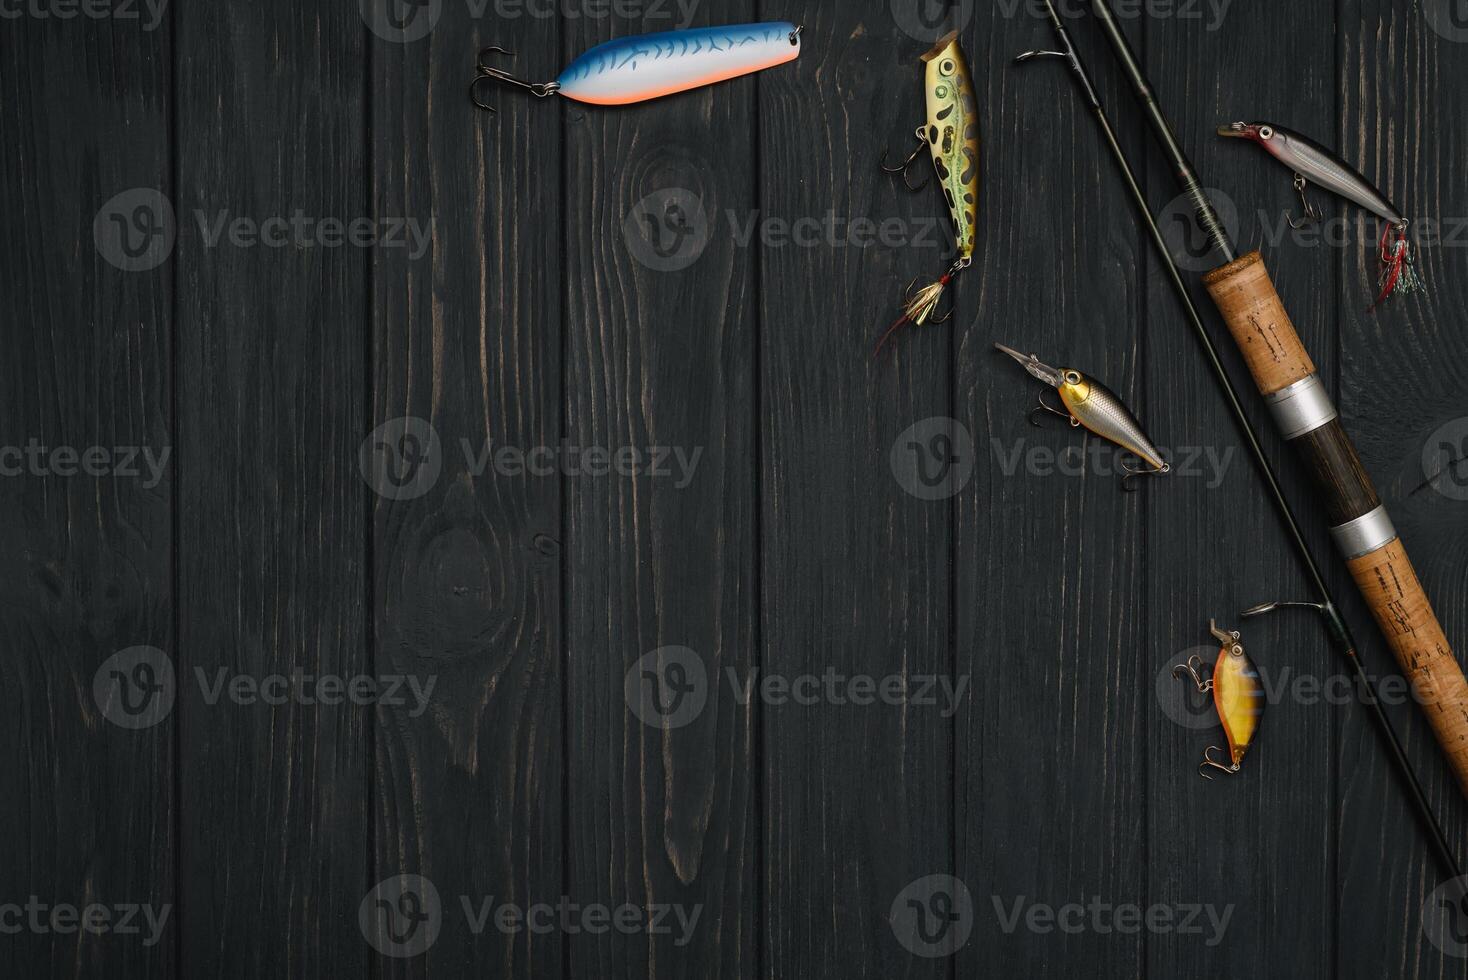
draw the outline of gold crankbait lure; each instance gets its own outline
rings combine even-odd
[[[1029,374],[1057,389],[1065,410],[1048,405],[1041,393],[1039,407],[1031,412],[1031,422],[1035,425],[1034,414],[1041,411],[1066,418],[1073,427],[1084,426],[1087,430],[1133,454],[1147,467],[1135,470],[1124,465],[1123,489],[1132,490],[1129,481],[1138,476],[1167,474],[1171,468],[1148,438],[1138,421],[1115,394],[1098,381],[1072,368],[1053,368],[1040,361],[1036,355],[1026,355],[997,342],[995,347],[1021,364]]]
[[[1221,750],[1216,746],[1208,746],[1199,767],[1200,775],[1211,779],[1206,770],[1212,768],[1231,774],[1238,773],[1243,758],[1257,733],[1265,702],[1265,690],[1257,670],[1245,652],[1238,631],[1226,631],[1218,628],[1215,621],[1210,620],[1210,632],[1222,645],[1210,676],[1205,678],[1202,673],[1204,665],[1200,656],[1192,655],[1187,662],[1173,667],[1174,677],[1185,671],[1201,693],[1212,692],[1216,709],[1228,743],[1228,764],[1213,759],[1211,753]]]
[[[947,201],[954,228],[957,258],[941,278],[913,293],[910,286],[901,317],[884,332],[877,345],[878,353],[894,331],[906,324],[920,325],[945,321],[949,315],[932,319],[943,293],[956,274],[971,266],[975,248],[979,177],[979,136],[977,100],[968,64],[954,32],[939,41],[932,50],[921,57],[925,65],[926,124],[916,130],[918,146],[900,167],[881,166],[885,173],[901,173],[911,190],[920,191],[927,182],[914,186],[905,177],[908,169],[928,148],[938,181]]]

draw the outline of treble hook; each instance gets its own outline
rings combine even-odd
[[[1213,681],[1211,677],[1205,677],[1202,672],[1206,665],[1198,654],[1192,654],[1186,663],[1175,665],[1172,670],[1172,674],[1175,679],[1180,677],[1179,671],[1186,672],[1195,685],[1199,693],[1210,693],[1213,689]]]
[[[1054,408],[1045,401],[1045,389],[1037,395],[1038,407],[1033,409],[1028,413],[1027,420],[1033,426],[1039,428],[1044,427],[1035,419],[1039,413],[1044,412],[1067,420],[1071,427],[1078,427],[1081,423],[1070,412]]]
[[[1308,185],[1304,175],[1295,172],[1293,186],[1300,197],[1304,211],[1303,217],[1299,219],[1289,218],[1288,223],[1294,230],[1300,230],[1318,221],[1321,217],[1321,213],[1310,202],[1305,192]]]
[[[497,46],[489,46],[480,50],[477,59],[476,68],[477,74],[470,87],[471,101],[478,107],[492,113],[498,112],[494,107],[479,99],[476,86],[487,80],[493,80],[525,89],[537,97],[542,98],[558,93],[561,87],[558,82],[534,83],[515,77],[502,69],[486,63],[486,54],[500,54],[512,58],[514,53]]]
[[[1241,769],[1240,764],[1226,765],[1211,758],[1211,752],[1216,751],[1223,751],[1219,747],[1210,745],[1205,750],[1203,762],[1198,767],[1199,774],[1206,779],[1213,779],[1204,769],[1211,768],[1220,770],[1230,775],[1238,773]]]
[[[904,183],[910,191],[915,193],[922,190],[928,184],[928,178],[924,178],[922,182],[915,186],[908,180],[907,172],[911,166],[918,158],[927,146],[925,131],[926,127],[919,127],[915,132],[915,136],[918,141],[918,145],[910,156],[899,167],[888,167],[886,162],[889,151],[885,150],[879,165],[884,173],[893,174],[902,174]]]
[[[1130,482],[1143,477],[1152,477],[1166,474],[1170,472],[1170,464],[1166,463],[1159,469],[1140,469],[1129,467],[1123,462],[1119,462],[1119,468],[1125,473],[1120,482],[1123,492],[1135,492],[1140,488]]]
[[[939,324],[944,323],[951,319],[954,311],[954,308],[950,300],[948,308],[942,317],[935,318],[930,316],[926,322],[929,324]],[[914,277],[910,282],[904,293],[906,302],[911,303],[914,289],[919,277]]]

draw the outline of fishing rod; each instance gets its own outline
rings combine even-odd
[[[1067,64],[1092,111],[1140,218],[1153,243],[1242,436],[1267,487],[1286,532],[1320,600],[1316,603],[1270,602],[1245,611],[1246,617],[1284,608],[1311,608],[1320,614],[1335,652],[1351,664],[1360,703],[1370,710],[1406,790],[1450,877],[1460,877],[1463,872],[1363,665],[1352,633],[1344,620],[1250,420],[1155,219],[1133,168],[1120,144],[1092,80],[1051,0],[1044,0],[1051,24],[1059,43],[1059,50],[1026,52],[1016,60],[1022,63],[1037,58],[1059,58]],[[1193,169],[1184,156],[1143,80],[1140,84],[1150,113],[1168,133],[1162,142],[1178,155],[1176,172],[1212,244],[1231,263],[1236,261],[1232,244],[1212,208]],[[1281,325],[1294,335],[1287,318],[1281,318]],[[1140,78],[1134,58],[1127,57],[1130,64]],[[1324,394],[1317,378],[1312,389]]]
[[[1204,275],[1203,282],[1240,350],[1286,441],[1299,452],[1316,480],[1332,536],[1422,708],[1464,794],[1468,796],[1468,683],[1390,518],[1312,362],[1292,324],[1257,249],[1239,258],[1158,104],[1107,0],[1093,0],[1093,9],[1186,194],[1197,210],[1199,221],[1226,264]]]

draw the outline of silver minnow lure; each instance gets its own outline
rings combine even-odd
[[[1267,122],[1234,122],[1217,128],[1219,136],[1251,140],[1294,172],[1294,187],[1301,197],[1305,211],[1304,222],[1290,222],[1296,228],[1320,216],[1304,196],[1307,183],[1313,183],[1357,204],[1388,222],[1380,244],[1381,259],[1384,266],[1381,278],[1382,291],[1378,304],[1394,292],[1410,292],[1421,286],[1413,270],[1406,233],[1409,222],[1404,214],[1362,174],[1335,154],[1303,135]],[[1398,239],[1391,241],[1393,231]]]
[[[1014,359],[1031,375],[1056,389],[1064,406],[1064,411],[1046,403],[1042,393],[1038,407],[1030,416],[1041,410],[1067,419],[1073,427],[1083,426],[1093,433],[1135,455],[1148,468],[1138,469],[1125,468],[1127,475],[1123,480],[1124,489],[1133,489],[1126,482],[1137,476],[1170,473],[1170,466],[1147,436],[1138,421],[1114,393],[1101,383],[1072,368],[1053,368],[1040,361],[1036,355],[1026,355],[997,342],[996,348]]]

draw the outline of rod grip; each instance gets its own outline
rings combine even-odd
[[[1345,552],[1348,567],[1448,759],[1464,795],[1468,797],[1468,683],[1412,565],[1351,442],[1315,373],[1315,368],[1281,302],[1259,252],[1254,251],[1206,275],[1203,280],[1245,359],[1260,392],[1269,399],[1289,443],[1304,459],[1320,490],[1319,502],[1331,524],[1332,535]]]
[[[1464,795],[1468,797],[1468,684],[1400,540],[1395,540],[1375,551],[1348,561],[1348,567],[1393,652],[1450,763]]]
[[[1246,360],[1261,394],[1270,395],[1315,373],[1316,369],[1304,347],[1277,293],[1259,252],[1253,251],[1224,266],[1205,275],[1204,282],[1236,343]]]

